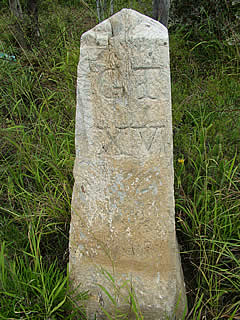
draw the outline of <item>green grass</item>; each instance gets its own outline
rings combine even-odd
[[[76,71],[79,55],[80,35],[96,24],[96,16],[83,5],[73,1],[71,5],[59,5],[45,1],[42,6],[39,17],[42,35],[39,46],[27,51],[19,47],[14,31],[14,22],[6,9],[2,9],[0,20],[0,51],[16,55],[17,63],[0,59],[0,246],[0,319],[84,319],[83,311],[76,304],[76,300],[81,301],[87,297],[83,294],[74,299],[70,289],[67,271],[68,255],[68,237],[73,180],[75,108]],[[206,40],[201,32],[192,36],[193,30],[184,28],[170,28],[173,111],[176,219],[176,225],[188,294],[189,312],[185,319],[238,319],[240,314],[240,185],[239,150],[240,146],[239,69],[239,47],[218,39],[212,34]],[[137,319],[141,319],[134,294],[130,289],[129,295]],[[113,291],[118,290],[111,275],[107,274],[105,280],[113,283]],[[116,304],[116,297],[107,292],[111,301]]]
[[[172,59],[172,80],[174,132],[175,176],[175,190],[177,229],[182,251],[182,259],[187,287],[190,308],[187,319],[238,319],[240,307],[240,187],[239,147],[240,143],[239,134],[240,125],[239,116],[239,98],[238,94],[240,87],[236,77],[239,72],[235,54],[227,56],[228,45],[217,46],[218,52],[211,56],[211,50],[205,52],[206,56],[205,61],[202,57],[204,50],[195,44],[188,41],[188,35],[185,36],[185,45],[182,40],[178,41],[178,33],[172,35],[171,55]]]

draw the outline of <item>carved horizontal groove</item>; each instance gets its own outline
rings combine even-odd
[[[161,69],[165,67],[163,66],[159,65],[161,66],[146,66],[136,67],[132,66],[132,69],[135,70],[146,70],[151,69],[149,70],[154,69]]]
[[[149,97],[148,95],[147,99],[152,100],[158,100],[158,97]],[[144,96],[136,99],[141,100],[143,100],[147,98]]]
[[[152,125],[150,126],[114,126],[115,129],[123,130],[126,129],[152,129],[150,128],[155,129],[164,128],[167,126],[163,125]],[[97,129],[102,130],[112,128],[109,126],[96,126]]]

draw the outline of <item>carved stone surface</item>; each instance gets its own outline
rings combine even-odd
[[[113,307],[108,297],[98,285],[104,286],[112,295],[116,294],[111,281],[107,281],[100,269],[101,267],[113,276],[117,285],[121,285],[128,280],[129,287],[135,290],[140,309],[146,320],[162,320],[167,316],[172,317],[176,310],[176,319],[180,319],[186,304],[185,290],[175,232],[174,194],[173,183],[173,156],[171,110],[171,100],[168,33],[166,28],[158,22],[129,9],[124,9],[82,35],[78,71],[77,87],[76,142],[76,157],[74,169],[75,181],[72,202],[72,216],[70,234],[70,273],[74,286],[81,284],[79,291],[89,290],[90,296],[87,305],[88,318],[93,320],[96,313],[98,319],[105,319],[101,311],[101,305],[110,313]],[[118,307],[125,313],[129,310],[127,289],[122,289]]]

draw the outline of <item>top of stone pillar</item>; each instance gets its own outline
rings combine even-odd
[[[96,26],[92,29],[84,33],[81,38],[81,45],[83,46],[86,40],[89,45],[107,46],[109,39],[116,37],[126,40],[126,36],[132,39],[141,37],[151,39],[162,39],[164,46],[168,40],[168,31],[166,27],[157,21],[138,12],[134,10],[125,8],[123,9],[106,20],[105,20]],[[96,33],[98,33],[100,37],[96,37]]]

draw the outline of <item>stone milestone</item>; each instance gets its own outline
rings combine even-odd
[[[80,286],[78,291],[89,291],[89,297],[86,304],[88,319],[105,319],[103,308],[114,317],[116,307],[122,312],[128,314],[129,319],[135,319],[129,300],[131,293],[135,293],[139,310],[146,320],[178,319],[182,319],[186,303],[184,283],[175,232],[173,153],[171,111],[171,99],[168,32],[166,28],[158,22],[135,11],[128,9],[124,9],[82,35],[78,69],[77,92],[76,133],[75,139],[76,153],[74,172],[75,183],[73,191],[70,236],[70,275],[74,287]],[[117,300],[117,307],[112,303],[102,286]],[[114,282],[108,279],[107,273],[111,274]]]

